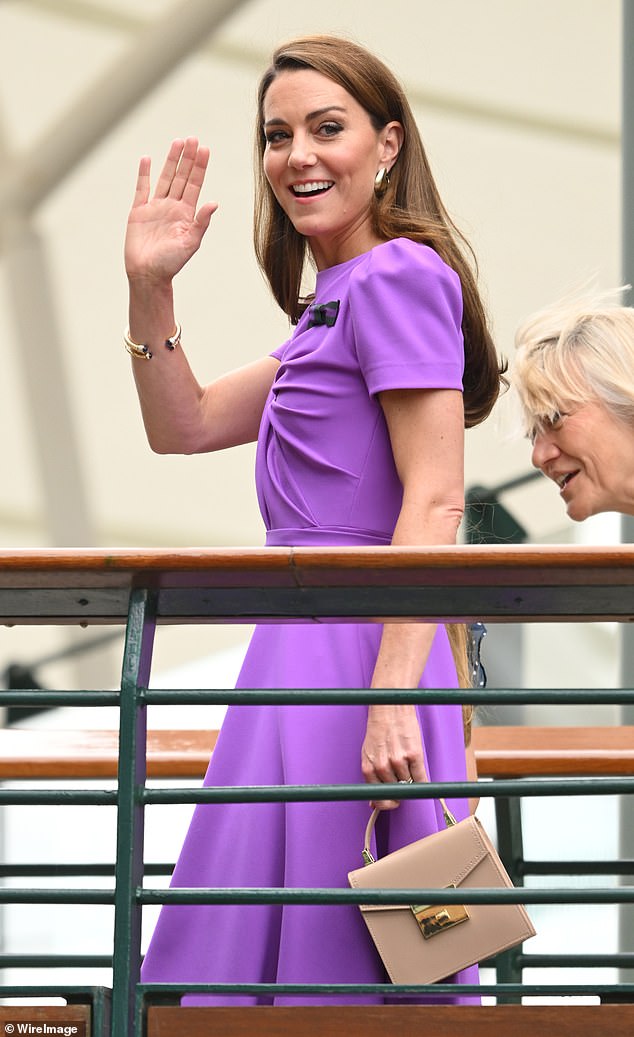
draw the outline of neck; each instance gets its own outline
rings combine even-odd
[[[308,239],[308,244],[314,259],[318,271],[341,264],[368,252],[377,245],[384,241],[373,233],[364,233],[362,234],[353,234],[341,240],[325,242],[316,237]]]

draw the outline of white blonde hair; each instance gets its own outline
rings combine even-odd
[[[628,286],[609,293],[569,297],[530,316],[518,328],[515,338],[516,356],[511,379],[522,409],[525,431],[533,433],[568,406],[600,402],[619,419],[630,423],[634,421],[634,308],[618,305],[620,295]]]

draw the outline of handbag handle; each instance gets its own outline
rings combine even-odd
[[[377,818],[380,812],[379,808],[375,808],[371,814],[366,828],[362,856],[365,866],[376,862],[370,850],[370,844],[372,835]],[[446,826],[451,827],[457,824],[457,820],[449,808],[444,798],[438,797],[442,808]]]

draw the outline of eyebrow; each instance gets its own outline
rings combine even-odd
[[[306,114],[305,121],[308,122],[330,112],[338,112],[345,113],[347,108],[337,105],[329,105]],[[277,125],[287,124],[287,120],[278,117],[267,120],[264,124],[265,127]]]

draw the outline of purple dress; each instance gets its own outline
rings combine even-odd
[[[292,337],[274,354],[281,362],[263,414],[256,463],[256,483],[269,545],[388,545],[399,513],[402,493],[377,392],[392,388],[463,388],[462,293],[457,275],[429,247],[398,238],[317,275],[315,303],[301,318]],[[379,983],[388,981],[356,904],[348,905],[168,905],[162,909],[142,970],[143,982]],[[175,887],[348,887],[347,872],[361,865],[360,851],[370,810],[367,802],[197,805],[171,884]],[[362,782],[361,753],[368,707],[345,705],[229,706],[205,780],[205,785],[330,784]],[[239,677],[238,688],[358,688],[370,685],[381,633],[380,625],[316,623],[262,625],[255,630]],[[465,779],[465,759],[460,706],[418,706],[428,775],[437,781]],[[377,826],[380,856],[442,827],[444,823],[438,803],[413,799],[381,817]],[[456,674],[444,628],[438,628],[421,686],[456,687]],[[381,1002],[381,997],[325,997],[277,997],[275,1004]],[[187,1004],[250,1004],[254,998],[189,995]],[[462,982],[477,982],[476,968],[460,973]],[[451,801],[456,815],[466,816],[466,802]]]

